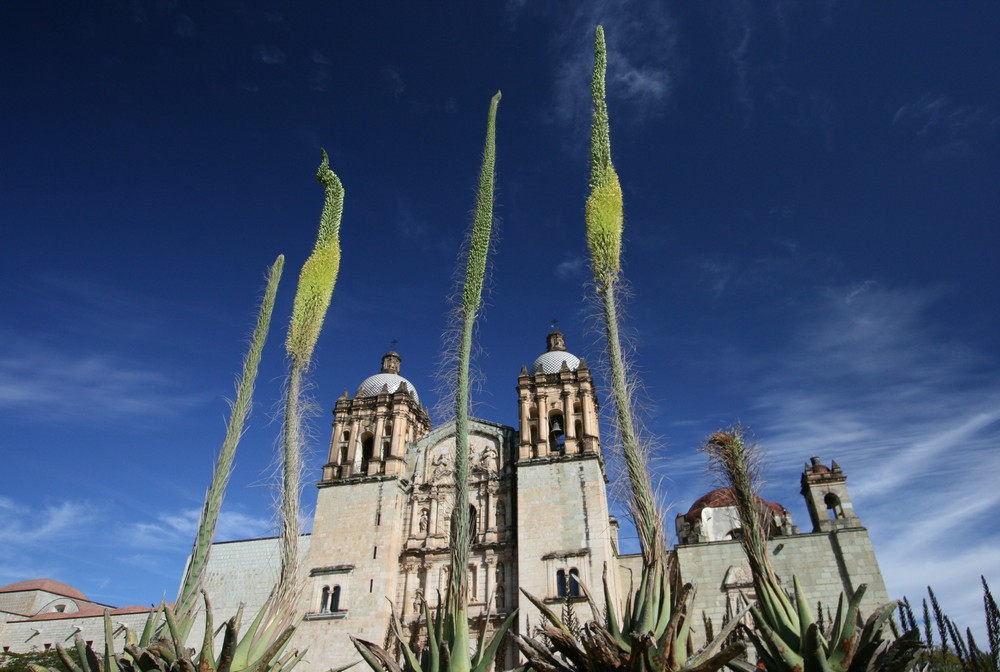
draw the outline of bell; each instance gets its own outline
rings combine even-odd
[[[561,416],[556,416],[552,418],[551,429],[551,434],[560,435],[564,433],[562,425]]]

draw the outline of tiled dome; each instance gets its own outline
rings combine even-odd
[[[541,368],[542,372],[547,374],[558,373],[561,369],[564,361],[571,371],[577,370],[580,360],[574,355],[566,351],[553,350],[542,354],[535,361],[532,367],[532,372],[536,372]]]
[[[392,373],[379,373],[369,377],[362,382],[357,391],[356,396],[361,397],[366,397],[377,396],[386,385],[390,394],[396,392],[401,385],[405,383],[407,388],[414,400],[419,403],[419,397],[415,388],[412,383],[400,375]]]

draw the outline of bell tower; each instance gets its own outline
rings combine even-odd
[[[353,477],[403,474],[406,444],[412,442],[430,430],[430,422],[428,412],[420,403],[416,390],[411,383],[400,375],[401,359],[398,353],[390,350],[382,358],[380,372],[365,379],[352,400],[346,390],[335,404],[333,430],[328,461],[323,470],[323,482]]]
[[[535,360],[531,372],[524,366],[518,378],[519,418],[519,460],[527,460],[546,457],[556,457],[589,453],[600,457],[600,442],[596,400],[590,371],[585,362],[567,351],[564,336],[560,331],[554,330],[548,334],[546,351]]]
[[[846,477],[836,461],[832,461],[830,468],[821,463],[819,457],[813,456],[806,466],[801,478],[801,493],[805,499],[813,525],[813,532],[828,532],[836,530],[863,527],[854,509],[846,484]]]
[[[519,421],[515,467],[516,478],[517,560],[519,587],[547,602],[578,601],[583,609],[587,599],[581,586],[585,586],[599,608],[603,608],[602,578],[607,567],[609,593],[615,601],[620,594],[616,542],[617,523],[610,517],[598,423],[598,406],[590,371],[585,362],[566,350],[565,336],[555,329],[546,337],[546,351],[536,358],[530,369],[523,367],[517,381]],[[540,622],[542,617],[532,604],[520,603],[519,632],[531,632],[531,624]]]

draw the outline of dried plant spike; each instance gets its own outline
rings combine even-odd
[[[232,404],[230,417],[223,442],[206,496],[192,553],[176,603],[176,612],[181,638],[185,640],[193,624],[199,597],[202,575],[208,561],[225,491],[231,472],[236,450],[243,433],[245,422],[251,411],[253,394],[261,357],[269,330],[275,299],[283,268],[284,257],[280,254],[268,271],[266,288],[260,306],[241,374],[236,384],[236,394]]]

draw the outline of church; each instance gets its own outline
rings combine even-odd
[[[380,370],[361,382],[352,398],[347,392],[335,402],[328,459],[322,469],[312,533],[302,537],[303,618],[291,646],[309,651],[300,665],[304,672],[327,670],[359,659],[348,635],[382,644],[387,641],[391,612],[398,613],[411,640],[418,648],[424,635],[422,604],[436,608],[448,582],[450,516],[454,500],[455,423],[434,427],[415,387],[401,375],[402,360],[395,351],[383,355]],[[542,617],[521,594],[522,589],[550,604],[557,613],[568,604],[582,621],[592,614],[580,585],[591,588],[599,609],[605,605],[601,583],[607,571],[610,597],[618,609],[641,572],[641,556],[619,552],[618,523],[610,512],[594,382],[586,362],[568,351],[562,332],[548,333],[545,350],[516,376],[517,428],[477,419],[470,422],[470,513],[472,546],[469,570],[469,612],[477,634],[485,624],[488,633],[517,608],[516,632],[531,634]],[[800,482],[811,520],[811,532],[799,532],[784,505],[768,502],[772,535],[770,549],[776,571],[788,584],[796,574],[810,598],[835,611],[838,596],[867,583],[863,612],[889,600],[868,534],[852,505],[843,470],[834,462],[828,467],[815,457],[807,463]],[[738,540],[740,527],[730,492],[720,488],[704,495],[675,520],[678,544],[672,549],[682,580],[697,586],[693,612],[697,641],[753,595],[752,580]],[[275,584],[279,566],[277,538],[216,543],[204,576],[216,624],[236,613],[241,601],[254,614]],[[1,614],[0,639],[29,627],[32,615]],[[519,653],[509,639],[497,654],[497,670],[517,665]],[[62,635],[51,623],[93,630],[87,625],[48,615],[46,625],[57,642]],[[196,623],[189,646],[197,646],[202,628]]]

